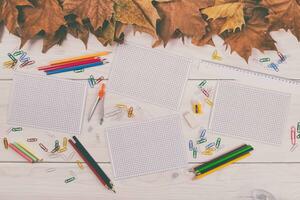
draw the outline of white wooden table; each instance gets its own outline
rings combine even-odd
[[[144,199],[232,199],[251,199],[251,192],[255,189],[263,189],[269,191],[278,199],[300,199],[299,185],[300,173],[300,148],[290,153],[289,127],[300,121],[300,93],[295,92],[292,102],[293,108],[290,112],[287,127],[284,133],[283,144],[277,147],[225,137],[221,137],[225,147],[218,154],[244,143],[249,143],[255,147],[253,155],[245,160],[197,181],[191,181],[192,176],[187,169],[176,170],[118,181],[114,181],[117,193],[113,194],[102,187],[96,178],[85,165],[84,170],[79,169],[75,161],[80,158],[76,155],[72,158],[68,158],[73,151],[71,147],[63,155],[56,158],[51,157],[40,149],[37,143],[26,143],[26,138],[35,137],[50,148],[53,147],[55,138],[61,141],[64,136],[69,137],[70,135],[23,127],[23,131],[7,134],[6,130],[11,127],[6,124],[7,111],[12,80],[12,71],[0,68],[0,135],[1,139],[0,150],[0,199],[7,200],[19,199],[38,200],[43,199],[52,200],[67,199],[78,200],[84,198],[91,200],[96,199],[119,199],[123,200]],[[281,31],[272,34],[277,41],[278,49],[288,54],[288,63],[280,66],[280,72],[275,72],[253,61],[253,58],[269,57],[278,58],[274,52],[266,52],[265,56],[254,50],[249,65],[235,54],[231,55],[225,49],[220,38],[215,38],[216,47],[207,46],[200,48],[192,46],[188,40],[183,45],[180,40],[170,42],[166,50],[199,59],[201,58],[211,60],[212,53],[216,48],[223,58],[222,62],[253,69],[257,71],[293,79],[300,78],[300,47],[295,37],[288,33]],[[35,67],[45,64],[52,60],[106,50],[114,50],[110,47],[105,48],[91,36],[89,42],[87,51],[82,43],[69,35],[62,47],[54,47],[46,54],[40,53],[42,41],[33,41],[27,44],[24,49],[37,63],[34,67],[27,67],[23,70],[34,73],[39,73]],[[87,111],[85,115],[82,133],[79,138],[104,170],[112,177],[112,169],[102,128],[127,121],[126,117],[120,120],[107,119],[102,127],[98,125],[96,117],[89,124],[87,120]],[[233,72],[224,73],[217,70],[204,70],[195,64],[191,71],[182,102],[180,113],[191,109],[190,101],[197,90],[197,84],[206,78],[209,85],[214,86],[218,80],[231,79],[239,79],[238,75]],[[117,103],[133,104],[140,106],[143,112],[138,118],[131,120],[141,120],[168,114],[170,111],[148,104],[139,102],[111,94],[107,94],[105,106],[107,111]],[[27,163],[11,150],[5,150],[2,141],[2,137],[8,137],[9,141],[23,141],[45,159],[43,163],[33,164]],[[85,82],[90,75],[108,77],[110,64],[101,67],[86,70],[82,73],[65,73],[56,76]],[[200,155],[194,160],[188,148],[188,140],[197,138],[199,129],[191,129],[182,119],[190,167],[213,157]],[[0,64],[9,58],[5,54],[19,47],[19,39],[5,32],[0,45]],[[149,36],[137,34],[134,38],[131,33],[127,40],[150,46],[152,41]],[[87,109],[93,103],[98,88],[89,88],[87,99]],[[209,110],[207,107],[204,115],[198,119],[203,127],[207,126]],[[71,176],[70,171],[75,172],[77,179],[73,182],[67,184],[63,181]],[[210,133],[209,138],[213,140],[219,136]],[[54,172],[46,172],[50,168],[55,168]],[[113,53],[107,59],[111,61]]]

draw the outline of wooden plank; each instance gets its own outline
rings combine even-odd
[[[171,40],[165,49],[161,46],[157,48],[168,52],[190,57],[196,60],[202,59],[211,60],[211,55],[213,51],[217,49],[223,58],[222,63],[226,63],[235,66],[239,66],[243,68],[270,74],[291,78],[300,78],[300,72],[299,67],[300,61],[298,58],[300,51],[299,44],[294,36],[289,33],[283,31],[279,31],[273,34],[273,35],[277,40],[278,49],[288,55],[288,61],[285,63],[280,65],[280,71],[277,72],[254,60],[264,57],[270,57],[275,62],[279,59],[275,52],[266,52],[263,54],[256,50],[253,50],[253,55],[249,60],[248,64],[240,57],[236,53],[230,54],[229,48],[227,51],[223,43],[224,43],[220,38],[216,37],[214,39],[216,47],[209,46],[199,47],[192,45],[189,39],[184,44],[179,40]],[[25,67],[26,72],[40,73],[34,67],[45,65],[54,60],[69,57],[107,50],[109,51],[113,51],[114,47],[103,47],[92,34],[88,43],[88,48],[86,49],[81,41],[69,35],[67,39],[61,46],[56,46],[51,49],[45,54],[41,53],[42,44],[42,40],[38,40],[33,42],[29,42],[25,45],[24,49],[32,59],[36,61],[36,65]],[[199,70],[198,66],[193,66],[190,72],[190,79],[230,79],[235,78],[232,74],[220,73],[220,70],[208,71]],[[78,74],[71,72],[56,75],[54,76],[76,79],[87,79],[91,73],[96,76],[104,75],[107,79],[110,69],[110,63],[104,66],[88,69],[84,72]],[[2,42],[0,45],[0,52],[4,52],[0,56],[0,64],[9,59],[6,54],[18,48],[19,39],[5,31]],[[152,38],[145,34],[138,34],[134,36],[130,32],[127,38],[128,41],[151,47]],[[12,79],[12,70],[8,70],[1,67],[0,70],[0,79]],[[106,58],[111,62],[113,57],[113,53]]]
[[[205,199],[209,200],[222,199],[230,200],[251,199],[252,191],[256,189],[263,189],[273,194],[278,199],[298,200],[300,196],[300,191],[294,188],[298,188],[300,175],[299,169],[300,163],[286,164],[235,164],[222,170],[196,181],[191,180],[193,175],[185,169],[169,171],[161,173],[117,181],[114,182],[117,193],[115,194],[103,188],[95,177],[87,168],[80,170],[75,163],[63,164],[40,164],[0,163],[0,170],[1,177],[0,182],[0,187],[1,199],[24,199],[39,200],[45,197],[52,200],[72,199],[77,200],[84,198],[89,199],[116,199],[128,200],[137,199],[141,200],[162,199],[182,200],[183,199]],[[110,164],[100,164],[103,169],[112,177],[112,172]],[[70,171],[76,174],[76,180],[67,184],[63,181],[72,176]],[[54,167],[56,171],[49,173],[46,170]]]
[[[123,103],[141,107],[143,109],[137,112],[137,117],[133,119],[128,119],[125,114],[122,119],[106,119],[103,127],[98,124],[97,115],[88,124],[87,119],[88,111],[94,100],[97,92],[97,88],[92,89],[90,88],[88,92],[82,135],[79,136],[80,139],[95,158],[99,161],[108,162],[109,158],[104,131],[105,127],[111,126],[134,120],[143,120],[170,114],[169,110],[145,103],[139,103],[129,99],[108,93],[105,104],[106,111],[110,111],[116,103]],[[246,162],[300,162],[300,150],[296,149],[293,153],[289,151],[291,146],[290,142],[289,127],[296,124],[299,119],[298,113],[300,112],[300,91],[296,94],[293,94],[292,105],[290,112],[286,130],[283,137],[283,143],[280,147],[267,145],[255,142],[248,142],[254,146],[255,150],[252,156]],[[24,127],[24,131],[11,133],[8,135],[9,141],[26,141],[27,138],[33,137],[37,137],[39,141],[46,145],[50,149],[54,148],[54,142],[56,138],[62,141],[62,137],[71,135],[59,133],[53,133],[52,137],[47,136],[50,131],[46,131]],[[5,131],[11,126],[6,125],[6,120],[11,81],[0,81],[0,89],[1,93],[0,104],[0,137],[2,138],[7,135]],[[191,101],[199,92],[197,86],[202,80],[189,80],[185,92],[182,102],[180,113],[191,110]],[[195,140],[199,135],[199,128],[193,129],[189,128],[186,122],[182,119],[183,130],[185,137],[185,141],[190,162],[200,162],[207,161],[213,157],[200,155],[197,159],[192,159],[192,154],[188,149],[188,142],[191,138]],[[28,145],[36,151],[46,162],[68,162],[73,161],[77,158],[66,159],[72,151],[71,147],[64,153],[65,157],[52,158],[46,153],[41,150],[37,143],[28,143]],[[244,143],[246,141],[222,136],[222,143],[225,147],[215,155],[220,154],[237,146]],[[4,146],[0,143],[0,149],[3,153],[0,157],[0,161],[22,161],[20,157],[10,150],[3,150]],[[198,117],[200,126],[206,127],[208,123],[210,108],[205,104],[204,114]],[[219,136],[212,133],[208,133],[208,140],[213,141]],[[208,81],[209,87],[213,88],[217,81]],[[278,86],[274,85],[274,88]]]

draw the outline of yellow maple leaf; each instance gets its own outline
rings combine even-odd
[[[212,19],[214,20],[220,18],[226,18],[226,20],[221,29],[220,32],[221,33],[227,30],[230,30],[235,31],[238,27],[240,30],[245,23],[244,19],[243,6],[244,8],[243,3],[239,2],[235,2],[237,3],[228,3],[214,6],[206,8],[202,10],[202,13],[208,16],[208,19]]]

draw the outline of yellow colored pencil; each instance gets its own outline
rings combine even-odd
[[[226,167],[245,158],[251,155],[252,154],[248,153],[244,155],[233,160],[218,167],[207,172],[203,174],[200,174],[194,177],[193,180],[196,180],[204,177],[210,174]]]
[[[35,155],[30,149],[23,144],[19,143],[17,143],[17,144],[27,151],[29,153],[35,158],[39,161],[43,160],[41,159],[36,156]]]
[[[51,62],[50,61],[50,65],[53,65],[67,62],[79,60],[83,59],[96,57],[108,55],[111,52],[105,51],[96,53],[92,54],[89,54],[81,56],[74,57],[63,59],[58,60]]]

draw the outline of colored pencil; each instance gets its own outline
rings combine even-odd
[[[210,161],[196,167],[194,169],[195,172],[203,168],[204,167],[205,167],[223,158],[227,157],[227,156],[236,152],[240,151],[240,150],[248,147],[249,146],[245,144],[228,152],[211,160]]]
[[[90,59],[79,61],[67,63],[58,65],[54,65],[44,66],[44,67],[39,69],[39,70],[48,71],[57,69],[61,69],[71,67],[87,64],[98,62],[99,62],[103,61],[99,58],[93,58],[91,59]]]
[[[73,67],[62,69],[54,70],[46,72],[47,75],[51,75],[54,74],[67,72],[77,70],[79,70],[92,67],[99,66],[105,64],[102,62],[97,62],[95,63],[94,63],[83,65]]]
[[[76,61],[88,58],[98,57],[107,55],[111,52],[105,51],[101,52],[95,53],[94,54],[90,54],[82,56],[73,57],[65,59],[57,60],[49,63],[52,65],[53,64],[60,64],[72,61]]]
[[[16,147],[11,143],[10,142],[9,147],[15,151],[17,153],[28,161],[28,162],[33,163],[33,160],[22,152]]]
[[[75,140],[75,144],[70,138],[69,141],[69,142],[75,150],[86,163],[92,171],[100,181],[106,188],[115,192],[114,188],[113,190],[113,185],[110,180],[92,157],[83,146],[78,139],[74,136],[73,139]]]
[[[253,150],[253,147],[249,146],[247,146],[243,148],[236,151],[232,153],[228,153],[218,157],[212,161],[208,161],[208,162],[204,164],[199,166],[199,168],[194,172],[198,173],[202,173],[201,174],[211,170],[219,166],[237,158],[247,153],[248,153]]]
[[[36,158],[37,161],[41,161],[43,159],[38,158],[33,152],[32,150],[31,150],[23,144],[21,143],[17,143],[17,144],[30,154],[35,158]]]
[[[21,146],[17,143],[15,141],[13,144],[16,148],[29,157],[34,161],[32,162],[37,162],[38,160],[39,159],[27,151]]]
[[[228,162],[222,165],[207,172],[202,174],[197,175],[192,179],[194,180],[202,178],[212,173],[222,169],[230,165],[243,159],[251,155],[252,154],[248,153],[246,154]]]

